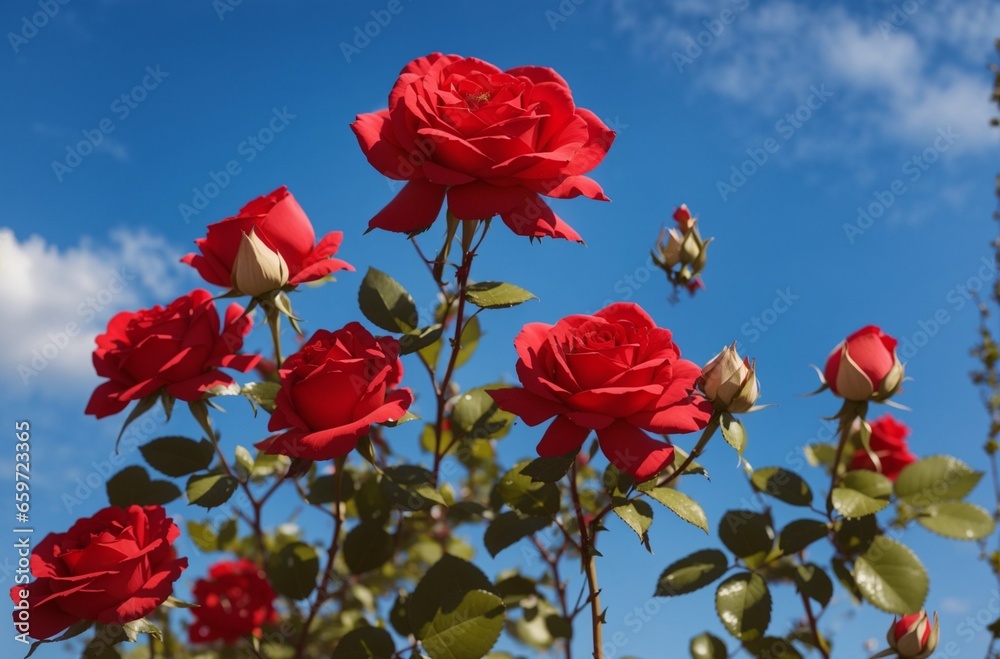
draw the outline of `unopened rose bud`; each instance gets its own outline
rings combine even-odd
[[[746,358],[740,359],[734,344],[725,348],[707,363],[702,371],[701,388],[708,400],[712,402],[716,409],[733,413],[743,413],[749,411],[755,404],[759,396],[759,384],[755,374],[755,365]]]
[[[288,282],[288,268],[284,258],[261,241],[252,229],[249,233],[242,236],[231,274],[231,281],[234,289],[239,293],[256,297],[280,289]]]
[[[895,622],[887,634],[888,643],[897,656],[904,659],[925,659],[931,656],[937,646],[939,638],[939,621],[936,612],[932,622],[925,611],[921,610],[919,613],[908,615]]]
[[[867,326],[851,335],[833,351],[827,361],[824,373],[825,380],[833,393],[847,400],[860,402],[868,400],[881,401],[888,399],[897,391],[903,379],[904,369],[896,353],[897,341],[875,326]]]

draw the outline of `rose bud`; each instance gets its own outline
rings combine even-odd
[[[922,610],[918,613],[904,616],[891,627],[887,635],[887,639],[891,649],[897,653],[898,657],[905,659],[925,659],[931,656],[937,646],[939,638],[939,621],[936,612],[932,623],[928,618],[926,611]]]
[[[234,290],[238,293],[255,297],[280,289],[288,282],[288,268],[283,256],[269,248],[256,234],[252,228],[249,233],[242,234],[241,242],[236,255],[230,277]]]
[[[896,353],[897,340],[883,332],[878,326],[869,325],[852,334],[834,349],[827,361],[824,372],[826,383],[835,394],[847,400],[859,402],[868,400],[881,401],[886,400],[894,394],[903,380],[904,369]]]
[[[675,287],[684,286],[691,292],[697,289],[692,289],[689,285],[705,267],[707,256],[707,247],[711,240],[703,240],[697,228],[697,219],[692,216],[685,204],[675,210],[673,218],[677,223],[677,227],[663,230],[653,251],[653,259],[667,274],[668,279]]]
[[[752,409],[759,396],[759,384],[755,374],[755,366],[748,358],[740,359],[734,344],[725,348],[708,362],[702,371],[700,387],[716,409],[733,413],[744,413]]]

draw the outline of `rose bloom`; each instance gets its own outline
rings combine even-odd
[[[294,354],[285,361],[279,371],[281,387],[275,399],[275,407],[268,426],[270,431],[287,430],[256,445],[269,453],[318,461],[347,455],[374,424],[396,421],[404,415],[414,399],[408,388],[397,389],[403,374],[398,341],[390,337],[375,338],[359,323],[353,322],[334,332],[319,330]]]
[[[106,333],[97,336],[93,360],[97,374],[110,380],[96,387],[84,413],[101,418],[121,411],[131,402],[163,391],[177,399],[190,402],[200,399],[207,390],[217,386],[230,386],[235,380],[218,369],[227,367],[246,373],[259,361],[259,355],[237,354],[253,324],[249,317],[243,316],[243,307],[235,303],[228,307],[220,334],[220,321],[211,294],[202,289],[196,289],[166,306],[117,314],[110,320]]]
[[[369,227],[411,233],[426,229],[435,221],[447,195],[448,210],[460,220],[486,219],[498,215],[516,234],[533,237],[553,237],[582,241],[579,235],[553,212],[539,195],[560,198],[582,196],[607,201],[600,185],[583,175],[595,168],[604,158],[616,135],[591,111],[576,107],[567,82],[550,68],[527,66],[504,71],[482,60],[436,53],[411,61],[401,73],[390,94],[387,109],[358,116],[352,126],[367,160],[388,178],[410,181],[390,203],[369,222]]]
[[[275,622],[278,617],[273,605],[276,594],[258,565],[247,559],[220,561],[209,569],[209,579],[199,579],[193,589],[196,605],[192,610],[193,620],[189,629],[189,639],[192,644],[208,643],[220,640],[227,644],[235,644],[241,637],[251,634],[261,638],[263,625]]]
[[[195,268],[208,283],[228,288],[233,286],[232,275],[238,252],[245,236],[252,232],[268,248],[280,256],[287,267],[287,284],[292,285],[318,280],[334,272],[342,270],[353,271],[353,267],[342,260],[331,258],[339,249],[343,236],[342,232],[330,232],[317,244],[314,230],[308,217],[290,192],[283,186],[269,194],[255,199],[244,206],[237,215],[208,226],[207,236],[194,241],[202,254],[187,254],[180,260]]]
[[[702,368],[682,358],[669,330],[660,328],[636,303],[615,303],[593,315],[571,315],[552,325],[532,323],[525,326],[514,341],[519,358],[516,369],[522,387],[489,391],[499,408],[519,416],[528,426],[535,426],[555,416],[536,448],[540,456],[556,456],[579,450],[590,432],[595,429],[603,453],[617,468],[632,475],[638,481],[648,480],[673,462],[674,449],[670,444],[651,438],[645,431],[662,434],[692,432],[706,427],[713,406],[694,389]]]
[[[95,621],[102,624],[125,623],[147,616],[171,595],[173,584],[187,566],[187,558],[177,558],[172,544],[179,535],[179,529],[160,506],[133,506],[126,508],[108,507],[89,518],[79,519],[67,532],[48,534],[31,554],[30,567],[35,580],[30,584],[13,586],[10,590],[11,599],[17,605],[22,589],[28,590],[30,636],[44,640],[56,635],[81,620]],[[14,610],[14,622],[18,621],[18,611]]]
[[[868,400],[883,401],[895,393],[903,379],[904,369],[896,354],[897,339],[885,334],[878,326],[869,325],[857,331],[836,347],[827,360],[824,372],[825,379],[833,393],[847,400],[858,402]]]
[[[867,470],[880,472],[891,480],[895,481],[902,469],[917,460],[916,456],[910,452],[906,439],[910,432],[908,427],[887,413],[871,424],[870,448],[878,459],[878,465],[862,447],[855,452],[849,466],[849,470]]]

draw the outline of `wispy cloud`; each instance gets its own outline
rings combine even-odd
[[[105,133],[94,147],[95,152],[103,153],[122,163],[129,162],[131,158],[128,147],[120,141]],[[66,140],[73,138],[73,130],[60,126],[56,126],[40,121],[36,121],[30,126],[33,132],[47,139],[56,140]],[[78,131],[76,135],[78,139],[84,139]]]

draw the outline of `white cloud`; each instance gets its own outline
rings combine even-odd
[[[780,116],[807,96],[810,85],[827,84],[835,93],[837,121],[826,122],[824,130],[845,156],[857,157],[859,143],[925,147],[938,128],[952,126],[962,137],[952,152],[978,152],[995,147],[998,138],[989,127],[991,79],[985,67],[1000,20],[1000,6],[987,0],[956,0],[922,4],[912,15],[892,16],[895,3],[868,11],[859,8],[825,7],[787,0],[703,2],[696,13],[687,2],[682,12],[664,0],[630,1],[608,0],[618,30],[632,40],[639,54],[660,61],[668,72],[686,77],[695,88],[739,104],[766,117]],[[728,25],[719,22],[724,10],[730,11]],[[678,55],[692,60],[679,65]]]
[[[15,376],[4,379],[7,394],[39,392],[49,395],[66,390],[67,385],[94,384],[91,356],[96,335],[105,329],[107,320],[118,311],[166,303],[175,297],[190,276],[185,266],[178,263],[179,254],[163,238],[143,231],[119,230],[112,232],[105,245],[84,238],[76,247],[58,248],[36,234],[19,240],[11,229],[0,227],[0,304],[6,321],[0,324],[0,341],[4,346],[0,360],[5,371]]]

